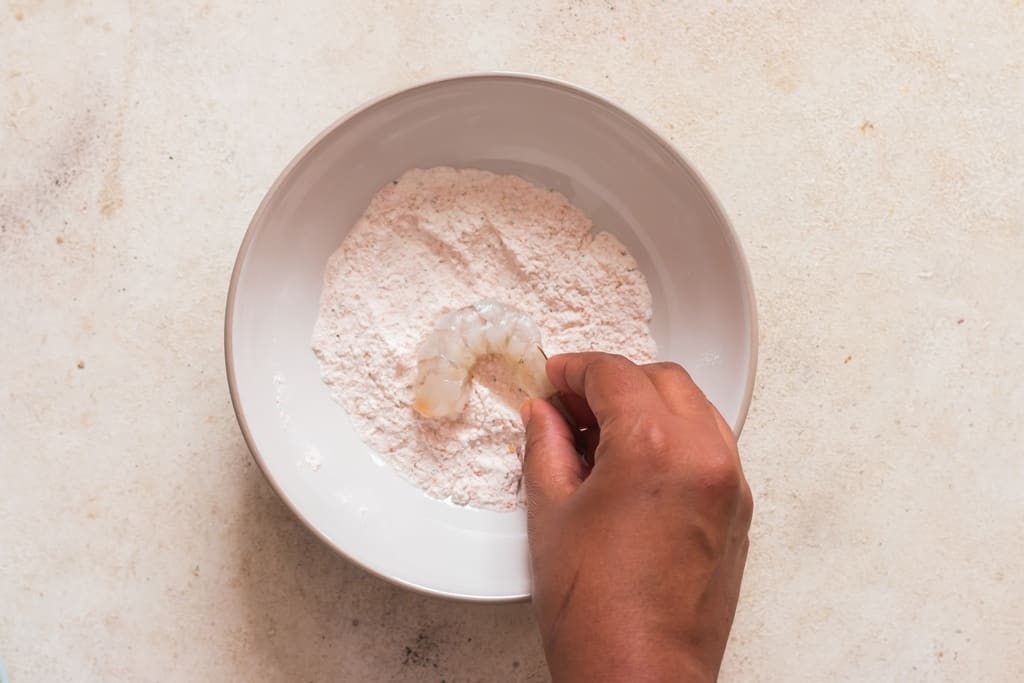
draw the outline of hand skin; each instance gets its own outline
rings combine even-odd
[[[570,428],[552,404],[536,398],[521,407],[527,438],[524,466],[533,585],[533,604],[552,678],[557,683],[616,681],[712,681],[717,678],[736,607],[746,557],[753,504],[731,429],[681,367],[667,362],[638,366],[621,357],[594,352],[553,356],[547,364],[548,376],[589,438],[593,467],[586,466],[576,453]]]

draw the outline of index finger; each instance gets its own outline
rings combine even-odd
[[[641,368],[624,357],[600,352],[586,352],[556,355],[549,358],[546,368],[549,378],[556,389],[561,392],[567,392],[585,398],[599,426],[605,424],[612,416],[641,412],[647,412],[663,409],[663,404],[660,395],[648,376]]]

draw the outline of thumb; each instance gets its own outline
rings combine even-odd
[[[543,509],[563,501],[579,486],[583,479],[583,468],[575,448],[570,429],[558,411],[547,401],[533,398],[522,406],[521,413],[526,431],[526,444],[523,469],[523,475],[528,508],[532,514],[543,514]]]

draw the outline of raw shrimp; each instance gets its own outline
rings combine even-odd
[[[498,302],[486,300],[442,315],[418,350],[414,408],[422,415],[433,418],[455,417],[463,410],[470,396],[472,371],[478,360],[493,355],[508,363],[515,371],[516,382],[529,398],[548,398],[556,392],[546,376],[546,358],[540,346],[541,334],[533,320],[520,310]]]

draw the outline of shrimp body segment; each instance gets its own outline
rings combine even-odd
[[[457,416],[464,408],[471,393],[472,371],[478,360],[487,356],[497,356],[514,370],[517,383],[530,398],[546,398],[555,392],[546,375],[546,359],[541,349],[541,332],[531,318],[517,308],[494,301],[486,300],[445,314],[439,318],[434,329],[419,346],[417,358],[417,376],[414,387],[414,407],[422,416],[434,418],[449,418]]]

